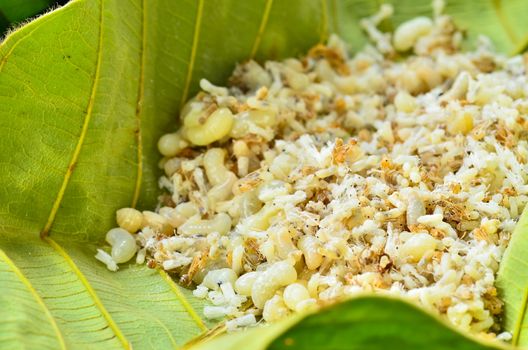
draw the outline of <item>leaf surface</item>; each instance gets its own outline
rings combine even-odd
[[[157,346],[165,348],[176,348],[206,329],[198,313],[199,305],[188,305],[190,293],[169,281],[157,271],[133,264],[123,266],[118,274],[113,273],[93,263],[92,247],[70,244],[66,248],[61,244],[50,239],[46,242],[37,241],[30,244],[14,241],[2,245],[4,257],[8,251],[10,263],[2,262],[1,277],[8,276],[13,280],[18,277],[17,284],[2,285],[3,297],[0,301],[3,310],[9,310],[18,305],[12,302],[11,297],[19,298],[18,294],[22,284],[31,283],[31,287],[26,285],[24,299],[40,305],[40,309],[32,305],[33,312],[39,317],[29,317],[12,320],[2,320],[1,324],[6,327],[15,327],[21,331],[15,338],[21,343],[36,341],[31,337],[25,337],[28,328],[37,331],[57,328],[68,348],[85,347],[92,344],[111,349],[128,348],[130,343],[139,348],[153,348]],[[55,349],[60,337],[50,335],[48,348]],[[46,309],[37,301],[37,296],[41,297]],[[13,312],[13,316],[26,314]],[[7,316],[12,313],[5,311]]]
[[[300,315],[272,325],[223,336],[206,343],[196,345],[192,350],[217,350],[246,348],[256,350],[266,349],[275,350],[288,349],[309,350],[328,349],[343,350],[426,349],[430,350],[441,349],[471,350],[500,349],[501,345],[480,342],[462,335],[439,320],[416,307],[400,299],[377,296],[361,296],[340,304],[329,307],[315,314]]]
[[[74,0],[64,7],[40,17],[9,35],[0,47],[0,225],[0,343],[12,348],[84,348],[121,349],[177,348],[213,325],[201,317],[203,302],[173,282],[169,276],[141,265],[124,265],[118,273],[111,273],[93,257],[107,230],[114,225],[114,210],[124,206],[152,209],[157,202],[159,169],[156,142],[162,134],[177,129],[177,113],[183,102],[197,91],[200,78],[205,77],[216,83],[224,83],[236,63],[251,58],[261,60],[298,55],[333,32],[339,33],[355,50],[366,42],[357,21],[377,10],[379,2],[367,0],[254,0],[241,2],[233,0]],[[481,30],[491,34],[498,47],[506,53],[523,46],[528,30],[523,24],[526,2],[513,0],[507,2],[449,1],[447,9],[468,32],[471,40]],[[420,14],[430,14],[430,7],[419,1],[403,0],[397,2],[395,16],[389,27]],[[423,316],[434,330],[436,325],[428,316]]]
[[[527,313],[528,293],[528,210],[525,209],[517,226],[512,236],[509,246],[504,254],[498,274],[497,283],[502,298],[505,304],[505,318],[504,327],[513,334],[512,344],[524,345],[528,344],[528,317]]]

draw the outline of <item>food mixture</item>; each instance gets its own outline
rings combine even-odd
[[[207,318],[227,319],[228,330],[252,325],[261,319],[270,323],[297,311],[315,308],[365,291],[405,296],[436,312],[463,331],[496,334],[503,306],[493,282],[503,253],[528,198],[528,81],[526,56],[505,57],[494,53],[484,37],[474,52],[460,52],[461,35],[449,17],[442,14],[442,4],[436,1],[434,18],[418,17],[400,25],[393,34],[381,32],[376,26],[393,11],[384,5],[379,13],[361,23],[372,42],[351,58],[337,36],[312,48],[305,57],[261,64],[251,61],[238,65],[226,88],[201,80],[201,91],[185,105],[181,112],[181,129],[158,140],[165,174],[158,182],[165,191],[156,210],[142,212],[128,207],[117,211],[117,227],[106,234],[112,253],[99,250],[96,256],[112,270],[132,258],[175,274],[183,285],[193,286],[195,296],[211,301],[203,310]]]

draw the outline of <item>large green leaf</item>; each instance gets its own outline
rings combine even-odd
[[[196,345],[192,350],[226,350],[230,349],[277,350],[286,349],[309,350],[320,350],[324,349],[343,350],[425,349],[432,350],[438,349],[469,350],[502,349],[499,343],[485,343],[468,337],[452,329],[441,321],[410,304],[398,299],[376,296],[362,296],[325,309],[315,314],[299,315],[268,327],[258,328],[221,337],[205,343]]]
[[[216,82],[225,81],[236,62],[254,57],[261,60],[299,54],[336,31],[356,49],[365,41],[358,25],[358,19],[376,11],[380,2],[367,0],[250,0],[75,0],[64,7],[41,17],[9,35],[0,48],[0,207],[0,348],[129,348],[132,344],[136,349],[177,347],[211,326],[200,319],[201,303],[163,273],[133,264],[125,266],[116,274],[109,272],[92,258],[107,229],[114,225],[114,210],[123,206],[154,207],[157,197],[158,157],[155,145],[160,135],[177,127],[176,116],[183,101],[194,93],[201,76]],[[480,30],[492,36],[500,50],[511,52],[523,46],[528,28],[522,25],[528,6],[523,0],[481,2],[476,1],[450,1],[447,8],[473,39]],[[397,1],[396,14],[389,27],[415,15],[431,13],[428,1]],[[426,323],[432,333],[437,326],[431,321]],[[371,307],[382,312],[384,305]]]
[[[513,338],[512,343],[516,345],[520,344],[524,345],[528,344],[528,316],[526,310],[528,302],[528,208],[523,213],[519,222],[512,236],[509,246],[506,251],[503,258],[498,275],[497,282],[502,297],[505,303],[505,318],[504,327],[513,333]]]

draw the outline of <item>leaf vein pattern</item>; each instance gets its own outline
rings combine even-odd
[[[103,31],[104,25],[103,20],[104,0],[100,0],[99,17],[99,32],[97,52],[97,59],[94,79],[89,100],[80,135],[64,176],[63,181],[52,206],[51,210],[46,223],[40,234],[42,239],[43,238],[47,237],[52,226],[72,175],[83,145],[86,136],[93,112],[95,98],[99,82],[102,60],[102,51]]]
[[[99,309],[102,315],[107,322],[109,328],[111,328],[115,335],[120,341],[125,349],[130,350],[132,349],[130,344],[125,337],[113,319],[102,303],[97,294],[85,276],[80,270],[73,260],[63,248],[57,243],[49,237],[44,237],[43,240],[56,250],[58,254],[62,256],[67,263],[78,278],[89,294],[93,301],[95,306]]]
[[[31,36],[39,27],[38,25],[47,22],[51,18],[53,18],[48,16],[54,11],[51,11],[38,18],[32,22],[35,27],[34,29],[30,31],[19,39],[15,41],[13,45],[4,56],[0,58],[0,73],[7,62],[8,59],[12,54],[18,45],[23,41]],[[0,42],[0,48],[7,45],[12,37],[9,35],[4,38],[2,42]]]
[[[50,322],[55,333],[61,349],[66,349],[65,341],[61,332],[53,316],[40,296],[29,280],[25,276],[15,264],[7,255],[4,251],[0,249],[0,259],[5,261],[6,263],[11,269],[19,279],[27,288],[36,301],[43,310],[46,316]]]

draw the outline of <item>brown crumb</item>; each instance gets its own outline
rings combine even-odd
[[[346,58],[340,52],[333,48],[331,48],[322,44],[318,44],[311,49],[308,53],[308,57],[317,58],[322,58],[326,59],[331,66],[333,68],[342,75],[350,75],[350,69],[346,62]]]
[[[357,146],[357,140],[350,138],[348,142],[346,145],[341,138],[337,138],[335,144],[332,154],[334,164],[339,164],[343,163],[351,158],[357,154],[359,150]]]

